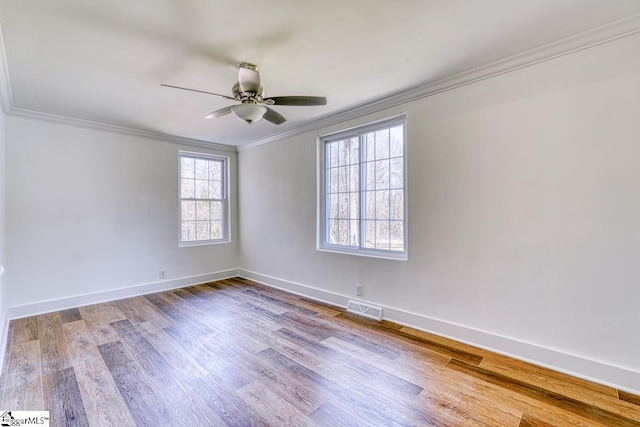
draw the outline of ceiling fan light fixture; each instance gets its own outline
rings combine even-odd
[[[239,119],[246,122],[250,124],[257,121],[261,119],[267,111],[267,107],[257,104],[246,103],[232,107],[232,111]]]

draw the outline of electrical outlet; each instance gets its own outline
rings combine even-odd
[[[159,270],[159,278],[162,279],[166,279],[166,274],[165,270]]]
[[[363,285],[361,284],[356,284],[356,295],[358,296],[362,296]]]

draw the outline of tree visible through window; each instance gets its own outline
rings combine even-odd
[[[227,181],[226,176],[227,158],[202,154],[180,152],[180,217],[181,224],[180,243],[184,244],[220,242],[228,240],[227,223]]]
[[[321,207],[323,222],[321,229],[322,240],[319,246],[323,249],[379,255],[401,258],[406,258],[405,203],[405,154],[405,124],[403,120],[376,126],[370,126],[334,137],[323,138],[323,170]]]

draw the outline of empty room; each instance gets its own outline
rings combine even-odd
[[[640,2],[636,0],[440,0],[360,1],[158,0],[95,2],[79,0],[0,0],[0,425],[90,426],[640,426]]]

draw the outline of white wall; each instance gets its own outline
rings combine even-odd
[[[640,340],[636,331],[640,320],[640,95],[640,36],[636,35],[406,104],[350,122],[239,152],[241,246],[239,263],[244,275],[298,292],[339,303],[355,295],[355,282],[364,284],[364,299],[385,306],[389,317],[585,376],[633,390],[640,390]],[[316,136],[399,113],[407,113],[408,150],[409,260],[405,262],[319,252],[315,250],[316,204]]]
[[[217,152],[230,157],[232,208],[232,243],[178,248],[178,150],[210,152],[214,151],[44,121],[8,116],[6,120],[6,163],[7,230],[8,258],[7,263],[8,301],[13,317],[101,299],[121,297],[134,292],[148,292],[156,287],[175,286],[211,277],[211,273],[234,273],[237,266],[237,180],[235,152]],[[166,269],[167,281],[159,284],[159,269]],[[78,297],[87,294],[95,294],[83,299]]]
[[[5,193],[6,193],[5,176],[6,165],[5,158],[5,114],[0,110],[0,265],[7,266],[6,224],[6,212]],[[4,337],[6,308],[6,284],[5,277],[2,273],[0,276],[0,333]],[[0,355],[4,354],[4,338],[0,340]]]

